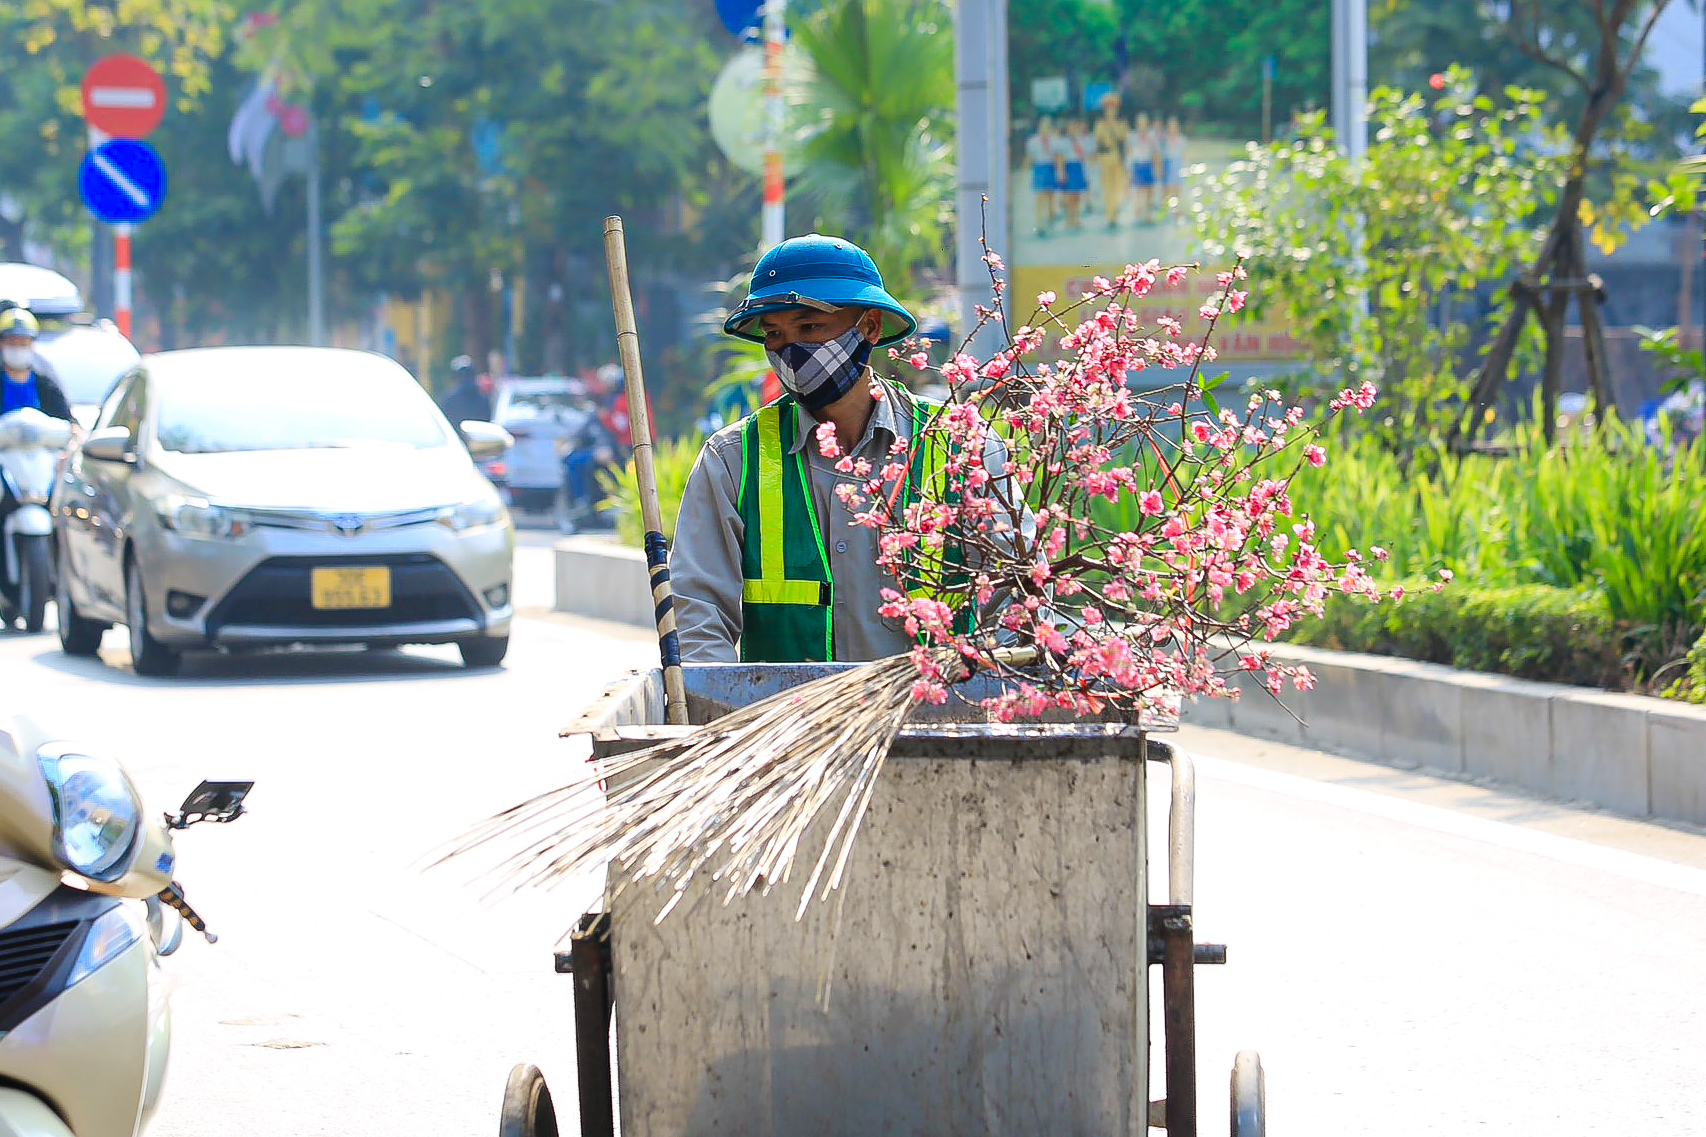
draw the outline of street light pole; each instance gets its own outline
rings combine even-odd
[[[767,250],[780,243],[785,237],[785,197],[782,149],[785,118],[782,85],[782,59],[786,33],[786,0],[766,0],[763,9],[763,28],[765,48],[764,90],[765,94],[765,137],[763,202],[761,220],[762,247]]]
[[[1332,122],[1335,133],[1345,151],[1353,160],[1363,158],[1367,148],[1367,0],[1332,0],[1331,19],[1332,86]]]
[[[321,202],[319,142],[317,120],[311,117],[308,126],[308,155],[306,173],[306,206],[308,301],[308,338],[311,346],[325,346],[325,328]]]

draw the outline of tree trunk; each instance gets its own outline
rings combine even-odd
[[[1544,290],[1551,280],[1586,277],[1580,211],[1585,192],[1585,171],[1595,137],[1624,91],[1631,70],[1638,64],[1645,31],[1640,35],[1626,67],[1620,62],[1621,32],[1635,9],[1634,3],[1618,4],[1596,54],[1588,98],[1574,130],[1571,163],[1550,231],[1530,271],[1521,278],[1528,288]],[[1530,307],[1518,298],[1487,353],[1471,393],[1466,441],[1472,442],[1484,416],[1483,412],[1507,378],[1510,360]],[[1546,368],[1542,388],[1546,419],[1543,428],[1549,444],[1555,431],[1555,402],[1562,359],[1563,318],[1556,310],[1559,294],[1547,292],[1544,300],[1532,300],[1545,337]],[[1590,376],[1605,357],[1596,311],[1590,321],[1588,305],[1598,302],[1589,298],[1582,301],[1584,337],[1590,357]],[[1455,445],[1465,430],[1461,416],[1448,435],[1448,445]],[[1603,398],[1603,378],[1596,390],[1596,399]],[[1660,10],[1669,1],[1657,0]]]
[[[1544,362],[1541,393],[1541,412],[1543,435],[1548,446],[1554,444],[1556,429],[1556,410],[1562,370],[1564,343],[1564,322],[1570,295],[1567,291],[1552,289],[1547,294],[1542,310],[1542,326],[1545,338]]]
[[[463,288],[461,294],[464,331],[463,351],[474,360],[476,371],[484,371],[488,354],[495,345],[494,332],[493,295],[484,279]]]

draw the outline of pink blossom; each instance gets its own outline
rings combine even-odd
[[[1326,455],[1323,448],[1314,444],[1304,446],[1304,455],[1309,465],[1313,467],[1321,467],[1326,462]]]
[[[1165,279],[1180,309],[1189,268],[1149,262],[1072,286],[1074,321],[1048,314],[1040,326],[1018,328],[1005,348],[982,360],[959,353],[939,370],[956,398],[931,416],[930,437],[946,454],[941,482],[916,498],[903,491],[918,440],[902,440],[877,464],[837,453],[836,469],[857,479],[834,488],[857,524],[875,530],[881,563],[913,573],[902,580],[936,579],[947,550],[963,537],[979,566],[970,584],[928,601],[889,589],[880,610],[927,646],[949,645],[981,669],[1004,666],[987,658],[986,641],[953,630],[964,606],[996,600],[999,582],[1021,587],[979,633],[1003,628],[1064,658],[1048,679],[1019,678],[986,706],[992,716],[1008,720],[1058,708],[1075,715],[1142,708],[1160,688],[1208,696],[1236,698],[1226,679],[1237,670],[1255,673],[1271,691],[1313,682],[1302,670],[1273,662],[1252,644],[1282,637],[1338,591],[1369,599],[1390,593],[1365,571],[1354,551],[1328,554],[1308,520],[1291,523],[1289,437],[1297,439],[1304,463],[1320,464],[1326,452],[1306,435],[1317,427],[1306,406],[1286,404],[1276,392],[1256,392],[1243,407],[1188,419],[1178,399],[1159,403],[1130,377],[1149,367],[1188,367],[1214,355],[1204,337],[1188,339],[1179,315],[1139,315],[1128,303]],[[1209,319],[1245,303],[1243,266],[1213,275],[1218,294],[1200,310]],[[1089,504],[1122,502],[1128,494],[1145,527],[1108,530]],[[1359,382],[1339,391],[1322,416],[1373,407],[1373,385]],[[949,678],[918,652],[921,700],[944,696]],[[1025,496],[1034,517],[1018,540],[1015,495]],[[1227,657],[1207,639],[1221,633],[1240,644]],[[927,351],[890,356],[930,371]],[[1174,441],[1181,420],[1187,429],[1183,447]],[[1062,622],[1046,615],[1050,610],[1076,614]]]
[[[1040,292],[1037,296],[1037,302],[1039,306],[1045,308],[1054,304],[1057,299],[1056,293],[1051,290]]]
[[[983,259],[990,268],[996,271],[1001,271],[1006,267],[1002,258],[996,253],[992,251],[988,251],[984,254]]]
[[[1219,309],[1213,304],[1205,303],[1199,307],[1198,313],[1204,320],[1214,320],[1219,314]]]
[[[831,458],[839,456],[841,452],[836,433],[835,423],[830,422],[822,422],[815,429],[814,434],[820,453],[827,458]]]

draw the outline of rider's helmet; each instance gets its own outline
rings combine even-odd
[[[449,366],[453,380],[459,383],[473,377],[475,371],[473,362],[470,356],[463,354],[452,359]]]
[[[748,297],[725,319],[724,332],[754,342],[764,342],[757,320],[766,313],[801,307],[830,311],[843,307],[876,308],[883,312],[883,333],[877,346],[892,344],[912,334],[918,324],[912,315],[886,291],[883,280],[869,254],[847,239],[814,233],[786,240],[767,251],[754,268]]]
[[[40,330],[38,320],[25,308],[11,307],[0,312],[0,339],[15,337],[32,341],[38,337]]]

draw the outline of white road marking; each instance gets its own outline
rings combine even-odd
[[[1258,768],[1233,761],[1194,754],[1195,766],[1206,776],[1366,814],[1370,814],[1444,834],[1520,851],[1706,898],[1706,871],[1643,855],[1406,800],[1364,790],[1318,782],[1305,777]]]

